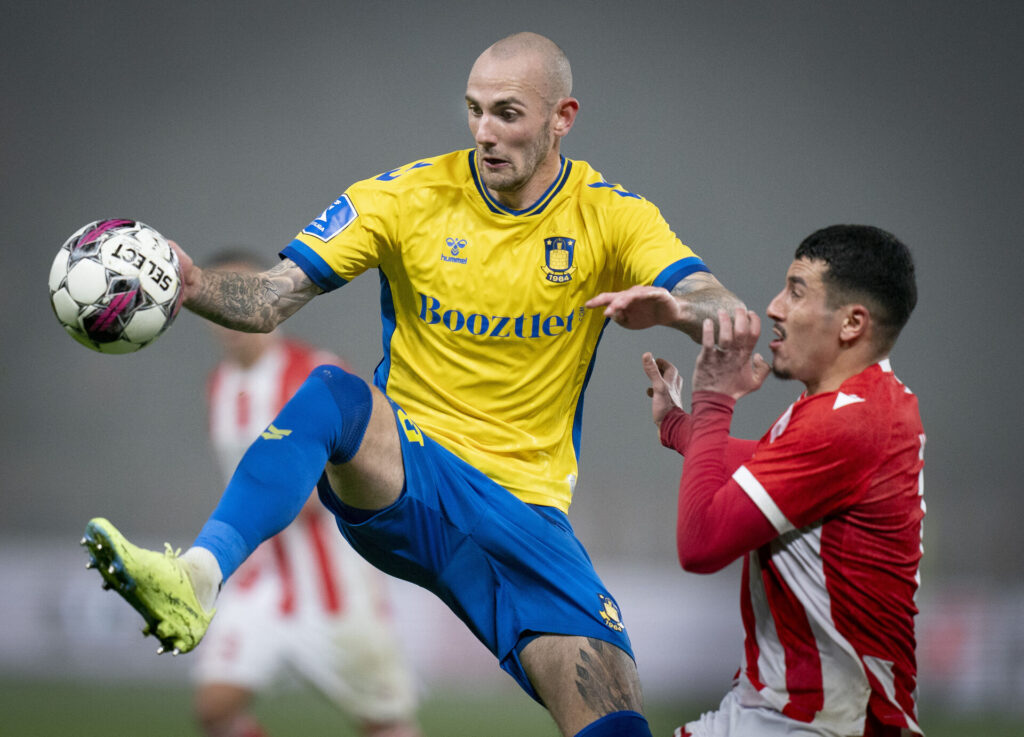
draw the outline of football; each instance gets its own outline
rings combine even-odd
[[[157,231],[141,222],[124,219],[107,219],[88,223],[68,238],[56,255],[49,274],[49,289],[51,305],[58,320],[74,339],[93,350],[110,354],[122,354],[137,351],[155,340],[171,325],[179,310],[182,299],[182,285],[177,257],[167,240]]]

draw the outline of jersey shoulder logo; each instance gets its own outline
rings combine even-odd
[[[575,239],[558,236],[546,238],[544,242],[545,248],[545,263],[542,268],[548,281],[555,283],[565,283],[571,281],[572,277],[576,270],[574,263],[574,257]]]
[[[840,391],[838,392],[832,409],[837,410],[845,406],[853,404],[865,402],[865,399],[855,394],[846,394]]]
[[[333,203],[318,217],[311,222],[302,232],[315,237],[326,243],[341,232],[357,219],[358,213],[349,197],[346,193],[340,197]]]

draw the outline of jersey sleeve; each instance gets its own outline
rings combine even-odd
[[[639,284],[647,284],[671,289],[680,281],[694,272],[710,272],[704,261],[679,239],[654,204],[632,193],[611,190],[623,200],[616,203],[616,207],[610,209],[614,225],[612,239],[617,251],[620,269],[620,287],[624,289]]]
[[[689,430],[688,455],[684,467],[679,489],[676,545],[680,563],[688,572],[709,573],[719,570],[747,551],[757,548],[775,536],[775,529],[729,475],[729,427],[735,402],[731,397],[711,392],[693,392],[693,409]]]
[[[835,394],[814,398],[814,405],[793,409],[788,421],[785,415],[758,444],[752,457],[735,471],[732,477],[772,523],[780,534],[809,525],[856,502],[866,485],[864,481],[874,473],[881,455],[876,449],[884,442],[885,431],[864,403],[835,408],[832,404]],[[785,429],[779,432],[780,423],[785,423]]]
[[[314,283],[326,292],[340,287],[368,269],[377,268],[382,258],[382,251],[392,243],[389,233],[395,218],[395,198],[374,185],[372,179],[351,186],[308,225],[281,251],[280,255],[294,261]]]
[[[692,416],[680,408],[674,408],[665,415],[659,430],[662,445],[675,450],[681,455],[686,457],[692,430]],[[729,436],[724,457],[726,467],[731,473],[738,467],[752,456],[756,445],[756,441]]]

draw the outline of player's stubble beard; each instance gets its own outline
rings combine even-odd
[[[490,172],[483,175],[485,185],[494,192],[506,194],[518,192],[531,182],[540,167],[553,148],[554,136],[550,127],[546,127],[522,152],[522,167],[513,162],[513,170],[505,174]],[[485,152],[478,150],[478,155],[484,156]]]

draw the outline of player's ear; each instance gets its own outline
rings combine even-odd
[[[865,336],[868,332],[871,322],[871,315],[869,311],[863,304],[854,304],[846,305],[843,309],[845,313],[840,329],[840,340],[844,343],[851,343]]]
[[[562,137],[566,135],[573,125],[579,109],[579,102],[575,98],[567,97],[560,100],[555,106],[553,113],[554,122],[553,133],[558,137]]]

